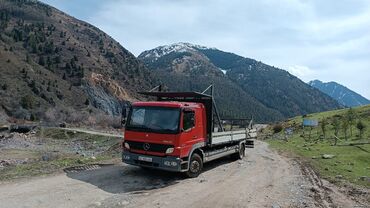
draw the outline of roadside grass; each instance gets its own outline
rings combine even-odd
[[[316,119],[320,122],[324,119],[330,121],[326,128],[326,138],[324,139],[320,125],[312,129],[311,137],[308,136],[310,129],[306,127],[304,133],[301,125],[303,117],[296,117],[280,124],[285,128],[293,128],[293,135],[285,135],[284,129],[282,132],[275,134],[272,133],[272,126],[264,131],[271,136],[267,140],[271,147],[281,151],[291,153],[307,161],[322,177],[327,179],[332,182],[339,184],[346,181],[369,188],[370,186],[370,126],[370,105],[353,109],[356,115],[356,120],[352,128],[352,137],[348,128],[348,136],[346,140],[342,126],[339,130],[337,145],[334,145],[334,126],[330,123],[334,116],[339,118],[341,123],[349,109],[344,109],[306,115],[305,118]],[[356,127],[356,123],[360,120],[366,125],[362,140],[359,136],[359,131]],[[334,155],[333,159],[323,159],[321,155],[326,154]],[[355,145],[362,142],[362,145]]]
[[[361,179],[361,177],[365,176],[369,177],[370,167],[370,145],[364,145],[362,150],[355,146],[332,146],[329,142],[316,143],[309,143],[299,136],[293,136],[287,141],[289,142],[273,139],[267,141],[271,147],[285,152],[292,153],[302,158],[306,161],[322,176],[330,181],[338,183],[343,179],[355,184],[361,185],[366,187],[370,187],[370,182]],[[323,159],[322,154],[331,154],[336,156],[331,159]]]
[[[40,143],[43,148],[30,150],[26,148],[12,149],[0,149],[0,156],[3,156],[8,159],[30,159],[29,162],[14,165],[10,165],[0,169],[0,181],[36,176],[47,175],[57,172],[59,172],[66,168],[77,166],[82,166],[90,164],[102,163],[109,160],[120,158],[120,150],[119,146],[120,140],[117,138],[71,131],[55,128],[42,128],[37,130],[36,134],[34,136],[35,144]],[[81,148],[79,155],[74,151],[75,149],[74,144],[78,144],[78,148]],[[46,154],[50,156],[45,162],[41,157]],[[86,151],[86,155],[82,153]]]

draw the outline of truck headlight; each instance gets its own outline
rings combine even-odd
[[[128,143],[126,142],[125,141],[124,146],[126,149],[130,149],[130,147]]]
[[[174,150],[173,146],[172,148],[168,148],[166,151],[166,155],[167,154],[173,153]]]

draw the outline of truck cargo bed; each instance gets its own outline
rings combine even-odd
[[[240,141],[246,139],[246,130],[240,130],[236,131],[232,131],[218,132],[213,132],[212,135],[211,145],[218,145],[228,143],[232,143]]]

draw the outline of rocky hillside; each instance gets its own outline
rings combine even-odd
[[[172,89],[186,89],[190,87],[195,90],[200,90],[207,84],[214,83],[218,90],[222,90],[216,98],[225,102],[225,106],[221,106],[221,111],[228,115],[238,115],[245,114],[249,116],[253,115],[261,121],[274,120],[278,118],[287,117],[339,108],[340,106],[336,101],[318,90],[308,85],[286,71],[265,64],[252,59],[242,57],[232,53],[223,52],[218,49],[184,43],[180,43],[167,46],[161,46],[151,50],[144,52],[138,56],[147,66],[158,74],[163,83]],[[255,108],[262,105],[264,110],[251,112]],[[234,102],[237,97],[237,104]]]
[[[314,80],[307,83],[310,85],[316,88],[336,100],[341,104],[348,107],[354,107],[359,106],[366,105],[370,104],[370,101],[359,94],[351,90],[346,87],[335,82],[329,82],[325,83],[320,81],[321,80]]]
[[[56,9],[37,1],[25,0],[0,0],[0,112],[6,112],[7,116],[23,119],[37,120],[41,119],[54,120],[84,121],[89,120],[94,123],[98,114],[120,115],[122,106],[127,101],[131,101],[139,98],[135,91],[149,89],[152,84],[151,74],[134,56],[117,42],[99,29],[85,22],[76,19]]]

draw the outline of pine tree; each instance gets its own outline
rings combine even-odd
[[[44,56],[40,56],[39,59],[38,64],[44,66],[45,66],[45,60]]]
[[[27,54],[26,57],[26,62],[29,63],[31,62],[29,54]]]

